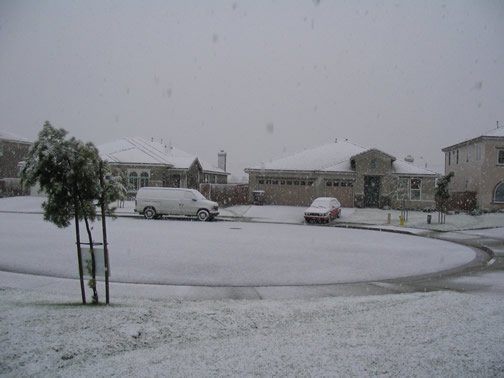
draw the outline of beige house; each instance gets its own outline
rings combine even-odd
[[[149,186],[176,187],[199,189],[200,183],[214,183],[223,184],[227,183],[228,173],[190,154],[176,148],[156,141],[139,138],[122,138],[116,141],[98,146],[101,158],[109,163],[112,168],[113,175],[121,177],[129,195],[133,196],[140,187]]]
[[[459,194],[466,192],[476,192],[476,197],[477,207],[483,209],[504,209],[504,127],[498,127],[476,138],[470,139],[442,149],[445,154],[445,173],[453,172],[454,176],[450,184],[450,192]]]
[[[435,182],[439,175],[433,172],[416,166],[409,162],[398,160],[393,156],[379,150],[360,147],[346,140],[337,140],[333,143],[327,144],[252,168],[244,169],[249,175],[249,198],[253,199],[253,191],[264,191],[265,204],[307,206],[314,198],[324,196],[336,197],[344,207],[385,207],[419,209],[434,207]]]

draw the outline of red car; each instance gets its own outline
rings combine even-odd
[[[304,214],[304,218],[306,222],[324,222],[329,223],[332,219],[339,218],[341,214],[341,205],[339,201],[335,198],[329,197],[319,197],[314,200],[309,208],[305,210]]]

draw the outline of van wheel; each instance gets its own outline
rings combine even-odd
[[[209,218],[209,213],[208,211],[203,209],[198,211],[197,216],[198,220],[203,221],[207,221]]]
[[[147,219],[155,219],[157,215],[156,214],[156,210],[152,207],[146,207],[144,210],[144,217]]]

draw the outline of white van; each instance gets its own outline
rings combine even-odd
[[[135,203],[135,212],[143,214],[146,219],[160,218],[164,215],[187,216],[195,217],[199,220],[204,221],[214,219],[219,213],[217,203],[206,199],[199,191],[193,189],[177,188],[155,187],[141,187],[137,193]]]

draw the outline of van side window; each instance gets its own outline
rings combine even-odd
[[[187,199],[191,199],[191,200],[195,198],[193,194],[194,193],[188,192],[184,192],[184,198]]]

